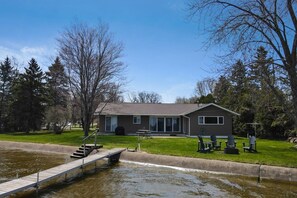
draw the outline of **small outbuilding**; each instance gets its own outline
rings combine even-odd
[[[148,130],[153,134],[168,134],[172,135],[181,134],[192,136],[203,135],[207,136],[211,135],[224,136],[231,135],[233,131],[233,116],[238,116],[239,114],[230,110],[213,103],[207,104],[165,104],[161,103],[157,104],[143,103],[108,103],[99,105],[95,113],[98,121],[100,132],[111,133],[115,131],[116,127],[120,126],[124,128],[126,134],[131,134],[135,133],[140,129],[144,129]]]

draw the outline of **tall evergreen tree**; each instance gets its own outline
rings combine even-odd
[[[234,132],[241,135],[246,135],[247,127],[246,123],[249,123],[253,121],[255,112],[254,108],[254,104],[255,98],[253,94],[251,94],[251,87],[249,83],[247,66],[240,60],[239,60],[230,67],[230,72],[229,76],[221,77],[216,85],[214,90],[214,94],[216,99],[219,104],[236,112],[240,113],[240,117],[236,117],[234,120]]]
[[[36,130],[40,129],[44,115],[46,101],[45,98],[45,94],[44,75],[41,69],[34,58],[32,58],[29,63],[28,68],[25,68],[25,73],[20,75],[20,77],[17,81],[14,88],[15,92],[15,96],[14,100],[13,109],[15,117],[15,124],[16,130],[21,130],[27,132],[31,130]]]
[[[258,86],[257,95],[256,112],[255,122],[259,122],[261,125],[260,132],[259,130],[261,136],[276,138],[284,137],[285,132],[289,130],[293,127],[293,121],[288,114],[287,108],[286,106],[288,102],[283,92],[278,87],[276,84],[276,76],[273,62],[272,58],[267,56],[268,52],[266,51],[264,47],[259,47],[256,53],[254,62],[251,66],[250,74],[252,81]]]
[[[67,104],[69,99],[68,86],[68,82],[64,67],[61,63],[59,57],[57,57],[52,65],[48,68],[49,70],[46,74],[47,83],[48,91],[48,107],[46,112],[47,122],[49,122],[53,124],[53,128],[55,133],[60,133],[66,125],[68,121],[69,116],[68,115],[68,111]]]
[[[228,97],[228,93],[231,87],[231,84],[226,77],[222,76],[220,76],[218,81],[215,86],[214,91],[214,96],[217,103],[224,106],[229,106],[231,105],[227,105]]]
[[[4,130],[7,131],[9,130],[9,113],[10,115],[9,108],[11,103],[12,95],[12,84],[17,74],[17,72],[13,67],[11,64],[11,60],[7,57],[8,58],[5,58],[4,62],[0,64],[0,131],[3,132]]]
[[[61,106],[66,107],[67,103],[68,95],[68,80],[65,71],[64,67],[60,61],[59,57],[56,57],[56,58],[53,64],[48,68],[49,70],[50,71],[46,72],[47,85],[49,93],[49,106],[56,106],[60,105]]]

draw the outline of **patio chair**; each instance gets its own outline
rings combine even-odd
[[[224,143],[226,143],[226,147],[229,148],[235,148],[236,146],[236,141],[234,140],[234,136],[230,135],[229,134],[227,141]]]
[[[236,147],[236,143],[233,136],[231,135],[227,137],[229,138],[228,139],[226,143],[226,148],[224,149],[224,153],[227,154],[239,154],[239,151]]]
[[[206,145],[203,141],[203,138],[200,136],[198,136],[198,141],[199,139],[198,144],[198,148],[197,152],[205,153],[210,152],[210,147],[209,147],[207,143]]]
[[[245,153],[246,149],[247,151],[252,152],[257,152],[256,145],[256,139],[254,135],[250,135],[252,136],[249,136],[249,146],[246,146],[244,142],[243,145],[243,149]]]
[[[221,150],[221,143],[223,142],[217,142],[216,136],[215,135],[211,135],[210,137],[212,145],[212,148],[215,150]]]

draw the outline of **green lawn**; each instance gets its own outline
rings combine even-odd
[[[257,147],[258,153],[250,153],[248,152],[244,153],[242,149],[242,142],[248,142],[247,138],[236,138],[237,146],[240,150],[240,154],[236,155],[224,154],[223,151],[216,151],[206,154],[197,152],[197,138],[185,138],[187,137],[173,138],[170,137],[166,138],[154,137],[150,139],[141,139],[141,150],[149,153],[156,154],[179,156],[198,158],[212,159],[233,161],[240,162],[262,164],[297,168],[297,150],[294,145],[285,141],[280,141],[261,139],[257,139]],[[60,135],[56,135],[48,132],[40,132],[26,134],[22,133],[0,134],[0,140],[42,143],[58,144],[78,146],[82,143],[83,133],[81,130],[75,130],[71,131],[67,131]],[[98,142],[108,149],[117,147],[132,148],[136,148],[138,140],[136,136],[112,136],[102,135],[98,137]],[[225,139],[218,139],[218,141],[222,141],[222,148],[224,148],[225,143]]]

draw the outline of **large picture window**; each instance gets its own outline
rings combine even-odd
[[[180,118],[178,117],[159,117],[151,116],[150,119],[150,131],[155,132],[180,132]]]
[[[224,117],[222,116],[198,116],[198,124],[201,125],[223,125],[224,123]]]

